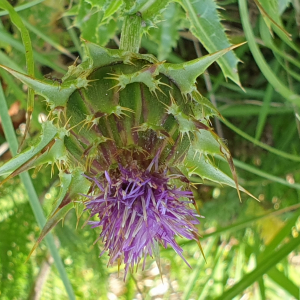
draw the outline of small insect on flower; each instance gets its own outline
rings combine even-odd
[[[50,73],[43,76],[45,77],[45,78],[53,81],[54,82],[59,82],[57,83],[62,84],[62,79],[58,78],[57,78],[51,75],[53,74]]]
[[[63,83],[63,82],[62,78],[60,78],[54,77],[50,72],[49,74],[45,74],[44,77],[45,78],[51,80],[53,84],[57,83],[58,89],[59,90],[60,90]]]
[[[175,241],[176,235],[189,239],[197,240],[198,232],[195,225],[199,224],[197,212],[188,206],[192,201],[193,196],[192,192],[183,190],[172,185],[171,181],[175,177],[168,176],[166,167],[162,172],[158,167],[158,154],[145,170],[139,168],[135,161],[124,167],[120,165],[109,174],[106,170],[101,179],[87,177],[95,183],[95,188],[92,195],[86,195],[89,199],[85,206],[91,211],[91,216],[97,216],[100,220],[88,222],[94,227],[102,227],[102,231],[99,237],[104,242],[104,248],[101,255],[107,250],[110,257],[108,264],[112,265],[116,262],[125,264],[125,278],[129,269],[137,265],[144,257],[143,269],[147,255],[156,256],[156,249],[159,242],[164,247],[171,246],[175,251],[185,262],[189,266],[182,254],[183,250]]]

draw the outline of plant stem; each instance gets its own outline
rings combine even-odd
[[[121,37],[120,42],[120,49],[136,53],[138,53],[140,45],[142,33],[142,21],[141,16],[137,15],[139,14],[135,14],[133,15],[125,16],[124,22],[123,24]]]

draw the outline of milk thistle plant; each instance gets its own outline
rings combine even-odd
[[[108,251],[110,265],[125,265],[125,278],[128,271],[149,255],[155,258],[159,266],[159,245],[165,248],[169,246],[188,264],[174,237],[178,236],[196,241],[200,247],[198,229],[200,215],[191,189],[196,177],[228,185],[244,191],[238,184],[230,152],[222,140],[214,131],[209,120],[212,116],[222,117],[209,100],[203,97],[197,89],[196,80],[213,62],[218,61],[224,75],[238,84],[237,66],[238,60],[232,51],[237,45],[230,45],[218,19],[215,3],[211,1],[206,3],[210,19],[214,17],[219,30],[214,36],[201,31],[201,24],[196,28],[193,11],[201,15],[206,11],[201,1],[178,1],[188,13],[193,32],[211,54],[185,63],[173,64],[149,54],[139,54],[141,37],[159,21],[164,20],[161,16],[171,1],[95,1],[81,1],[78,10],[84,7],[101,12],[103,22],[117,12],[123,20],[119,49],[104,48],[94,41],[82,40],[84,55],[82,63],[75,61],[61,80],[36,79],[28,66],[28,75],[3,66],[2,67],[29,87],[27,134],[31,114],[33,110],[33,93],[43,96],[47,103],[49,111],[47,120],[43,123],[39,141],[29,146],[0,168],[0,175],[7,175],[7,180],[29,169],[48,165],[59,170],[61,190],[54,207],[34,248],[51,229],[73,208],[83,204],[90,215],[89,223],[93,227],[100,227],[103,252]],[[228,163],[232,173],[232,179],[213,163],[213,156],[224,158]],[[25,33],[18,15],[5,3],[4,9],[9,9],[13,22]]]

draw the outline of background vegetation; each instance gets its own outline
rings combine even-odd
[[[300,119],[299,115],[300,99],[299,52],[300,4],[299,0],[267,0],[263,1],[229,0],[220,1],[217,16],[213,0],[198,1],[184,0],[170,3],[165,10],[144,27],[149,29],[142,41],[141,53],[154,53],[159,59],[177,63],[193,59],[206,54],[209,47],[205,41],[199,42],[199,35],[207,35],[207,41],[226,27],[226,33],[232,44],[248,41],[234,52],[243,63],[237,64],[241,87],[237,76],[227,80],[216,63],[197,81],[199,91],[216,105],[225,119],[213,120],[217,133],[226,140],[238,171],[239,183],[257,197],[260,203],[243,194],[241,204],[234,189],[200,181],[196,191],[198,205],[204,218],[199,229],[202,233],[202,242],[207,262],[202,257],[196,243],[179,240],[192,270],[170,249],[161,251],[163,283],[154,259],[149,258],[144,271],[139,269],[124,282],[121,269],[119,278],[117,267],[106,269],[107,256],[98,257],[101,251],[101,244],[92,245],[100,232],[83,226],[88,213],[84,213],[78,225],[75,212],[68,214],[62,226],[58,225],[53,232],[54,240],[74,293],[78,299],[300,299],[300,271],[299,236],[300,182],[299,153]],[[44,0],[21,1],[11,1],[29,32],[34,50],[36,77],[56,81],[59,89],[59,80],[77,57],[83,58],[79,37],[110,48],[118,48],[121,25],[119,9],[124,1],[116,0],[110,11],[104,9],[106,1],[80,0],[68,1]],[[43,241],[28,261],[24,263],[40,232],[39,223],[31,209],[27,191],[19,178],[14,178],[2,185],[0,191],[0,299],[68,299],[73,292],[66,291],[67,280],[53,263],[47,244]],[[0,63],[21,72],[25,71],[25,52],[20,34],[5,11],[0,11]],[[19,140],[24,132],[27,88],[0,68],[0,75],[9,113]],[[46,216],[59,192],[57,175],[47,167],[29,173]],[[32,139],[38,138],[41,120],[47,115],[47,108],[41,98],[37,96],[29,134]],[[1,165],[11,157],[1,125],[0,130]],[[201,24],[196,21],[201,16],[209,22]]]

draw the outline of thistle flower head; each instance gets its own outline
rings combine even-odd
[[[140,169],[134,162],[126,167],[120,165],[110,175],[107,171],[102,179],[90,178],[99,189],[99,193],[95,192],[93,196],[86,196],[90,199],[85,206],[91,210],[91,216],[97,216],[100,220],[88,222],[94,227],[103,227],[99,238],[104,242],[104,248],[101,255],[107,250],[110,257],[108,264],[125,262],[125,278],[130,267],[132,268],[144,258],[143,268],[147,255],[154,256],[158,242],[164,247],[171,246],[175,251],[187,263],[182,254],[182,249],[175,241],[176,235],[189,239],[197,239],[198,233],[195,225],[199,223],[197,213],[187,205],[192,202],[192,192],[174,187],[171,183],[172,176],[167,176],[167,170],[159,172],[157,155],[145,170]]]
[[[195,85],[196,78],[214,61],[233,48],[233,46],[190,62],[175,64],[160,62],[153,56],[114,49],[106,49],[94,44],[87,42],[85,46],[87,57],[81,64],[71,66],[58,88],[56,84],[38,80],[26,75],[5,67],[8,71],[46,99],[50,112],[47,120],[43,125],[41,137],[35,146],[27,149],[0,168],[0,175],[8,175],[6,180],[26,170],[48,164],[57,165],[61,182],[61,193],[32,252],[45,235],[80,201],[76,201],[81,194],[89,198],[86,204],[92,216],[97,216],[100,220],[92,222],[93,227],[103,227],[100,236],[110,257],[109,264],[125,262],[125,277],[130,267],[137,264],[148,255],[157,257],[158,243],[164,247],[171,246],[183,259],[182,250],[174,239],[176,235],[189,239],[197,239],[197,213],[187,205],[192,199],[192,193],[181,188],[173,179],[180,174],[187,183],[198,177],[239,188],[231,156],[226,146],[209,125],[209,115],[220,115],[210,101],[200,95]],[[227,159],[233,175],[233,179],[229,177],[208,158],[216,155]]]

